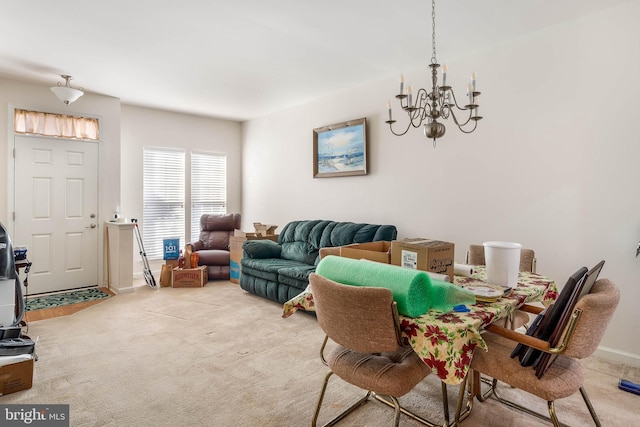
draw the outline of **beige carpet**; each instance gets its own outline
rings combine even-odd
[[[249,294],[229,282],[211,282],[203,288],[189,289],[162,288],[156,291],[143,286],[137,292],[117,296],[69,316],[31,322],[29,336],[39,339],[33,389],[0,397],[0,404],[19,403],[41,404],[70,403],[71,426],[309,426],[326,367],[319,362],[318,353],[323,336],[314,317],[301,312],[282,320],[280,305]],[[639,370],[592,359],[585,362],[589,367],[587,389],[604,426],[634,425],[640,413],[640,397],[616,389],[619,376],[640,382]],[[492,400],[485,403],[476,402],[473,412],[463,426],[544,426],[548,424],[500,405]],[[436,421],[442,420],[439,381],[433,375],[400,402]],[[392,420],[391,409],[372,401],[343,421],[342,426],[387,426]],[[578,394],[556,404],[562,421],[573,426],[592,425],[588,412]],[[327,393],[326,412],[321,414],[321,421],[356,396],[352,388],[334,378]],[[504,386],[505,394],[520,395],[519,400],[536,400],[527,395]],[[418,426],[418,422],[402,417],[401,426]],[[450,401],[453,408],[457,390],[450,386]],[[547,410],[544,402],[536,401],[538,409]]]

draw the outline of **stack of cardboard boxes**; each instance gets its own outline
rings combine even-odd
[[[178,237],[173,239],[164,239],[164,253],[163,258],[166,262],[162,266],[160,280],[160,287],[172,287],[176,288],[187,287],[203,287],[208,281],[208,272],[206,266],[199,266],[192,269],[190,265],[190,254],[183,254],[185,264],[183,268],[179,268],[179,261],[180,253],[178,249],[180,246]]]
[[[278,225],[266,225],[259,223],[254,223],[255,232],[246,232],[239,230],[234,230],[234,235],[230,239],[230,282],[238,284],[240,280],[241,269],[240,264],[243,254],[242,246],[245,241],[250,240],[255,240],[268,239],[277,242],[279,236],[274,232]]]
[[[455,247],[453,243],[436,240],[420,238],[408,238],[401,241],[382,241],[344,246],[340,247],[338,252],[332,251],[340,256],[357,259],[365,259],[420,270],[447,275],[453,283],[454,257],[454,251]]]

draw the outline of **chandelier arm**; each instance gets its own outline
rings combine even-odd
[[[402,136],[406,134],[411,127],[411,123],[409,123],[404,131],[399,133],[395,132],[392,125],[394,123],[389,123],[389,127],[392,134],[396,136]]]
[[[469,131],[465,131],[464,128],[471,120],[472,122],[472,114],[473,110],[469,110],[469,116],[465,122],[464,123],[460,123],[455,115],[455,114],[452,110],[451,112],[451,116],[452,116],[455,123],[458,127],[463,133],[470,133],[474,131],[477,125],[477,120],[473,120],[474,124],[473,128]]]
[[[461,111],[465,111],[467,109],[458,105],[456,97],[454,92],[453,89],[450,89],[449,91],[451,95],[452,99],[453,97],[454,104],[457,109]]]
[[[468,118],[467,119],[464,123],[460,123],[453,110],[451,110],[451,115],[456,125],[462,130],[462,127],[468,124],[471,119],[471,113],[470,113]],[[463,111],[465,110],[460,110]]]
[[[416,128],[420,127],[422,123],[428,114],[427,107],[430,109],[427,100],[427,92],[422,88],[417,92],[415,102],[412,106],[407,104],[407,107],[403,107],[403,109],[407,114],[409,118],[410,122],[410,126]]]
[[[458,126],[460,131],[466,134],[469,134],[476,130],[477,122],[478,121],[474,121],[474,123],[473,128],[469,129],[470,130],[465,130],[465,129],[459,126]]]

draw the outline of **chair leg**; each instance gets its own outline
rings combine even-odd
[[[422,424],[431,427],[442,427],[442,424],[436,424],[416,414],[401,406],[399,406],[399,412],[408,416]],[[395,405],[394,400],[398,400],[390,395],[389,397],[393,400],[388,400],[387,398],[373,392],[373,397],[380,402],[385,404],[396,409]]]
[[[490,381],[490,387],[488,391],[487,392],[478,394],[476,397],[478,401],[483,402],[485,401],[495,392],[498,380],[494,378],[495,379],[489,380],[486,381]],[[485,378],[482,378],[481,382],[485,382]]]
[[[599,418],[596,413],[595,410],[592,405],[584,387],[580,387],[580,392],[587,407],[588,408],[592,418],[597,427],[601,427],[601,424]]]
[[[333,375],[333,371],[329,371],[326,375],[324,381],[318,401],[313,419],[312,420],[312,427],[316,427],[317,423],[317,421],[321,406],[323,401],[327,386],[329,378]]]
[[[550,419],[554,426],[555,427],[560,427],[560,423],[557,417],[555,410],[554,401],[548,401],[547,403],[550,416]]]
[[[467,387],[468,375],[460,385],[458,400],[456,409],[456,413],[454,421],[452,425],[459,427],[461,422],[469,416],[473,407],[473,400],[472,396],[471,389]],[[467,403],[463,412],[462,410],[462,405],[466,395]]]
[[[389,396],[392,401],[394,405],[394,427],[398,427],[401,412],[401,408],[399,402],[397,398],[392,396]]]
[[[493,395],[496,400],[505,405],[537,417],[550,422],[556,427],[565,426],[558,420],[555,408],[554,401],[548,401],[547,404],[550,416],[547,417],[530,409],[503,398],[497,391],[496,387],[497,385],[497,380],[493,379],[490,389],[484,393],[476,396],[479,401],[483,402],[492,395]],[[600,421],[589,399],[584,387],[580,387],[580,392],[594,422],[597,427],[601,427]]]
[[[546,416],[514,402],[508,400],[504,398],[498,393],[497,389],[493,389],[493,394],[494,398],[503,404],[509,407],[526,413],[551,423],[556,427],[567,427],[566,425],[559,422],[555,413],[554,401],[547,401],[548,405],[549,413],[551,417]]]
[[[366,395],[348,408],[326,423],[323,427],[329,427],[334,425],[367,401],[372,394],[369,390]],[[317,421],[322,404],[325,394],[329,379],[333,375],[333,371],[329,371],[326,375],[324,381],[318,401],[315,413],[311,423],[313,427],[317,427]]]

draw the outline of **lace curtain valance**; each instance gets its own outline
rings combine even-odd
[[[83,117],[39,112],[16,109],[14,116],[14,130],[16,133],[33,134],[47,136],[70,138],[94,140],[99,140],[99,126],[98,119]]]

